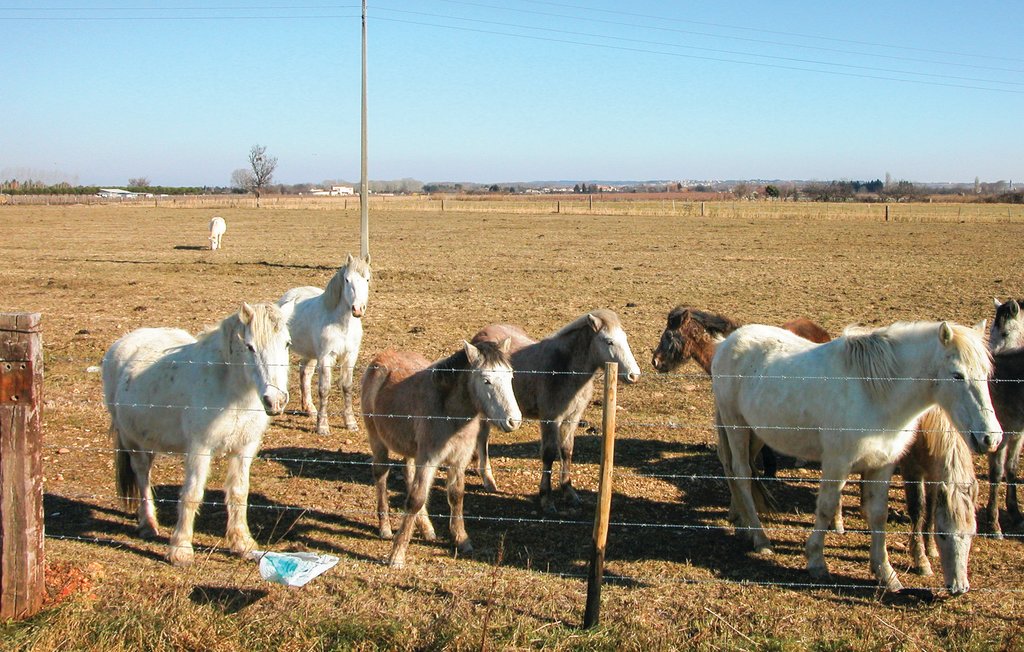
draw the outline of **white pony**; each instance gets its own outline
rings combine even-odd
[[[809,572],[815,580],[829,577],[823,555],[824,535],[833,519],[843,486],[852,471],[863,475],[863,509],[871,531],[871,568],[879,583],[891,591],[903,588],[888,560],[885,544],[888,487],[895,465],[914,435],[910,425],[928,408],[938,403],[977,454],[996,449],[1002,437],[986,384],[992,363],[979,332],[944,322],[900,323],[872,331],[850,329],[831,343],[817,345],[780,328],[760,325],[741,326],[720,345],[711,364],[719,437],[719,454],[739,511],[739,525],[748,528],[757,552],[772,552],[755,508],[750,461],[762,442],[782,453],[821,462],[822,474],[815,516],[815,525],[806,545]]]
[[[210,234],[209,238],[211,250],[217,250],[221,248],[222,237],[226,230],[226,222],[222,217],[216,216],[211,219],[209,226]]]
[[[371,275],[369,257],[358,259],[349,254],[345,265],[339,269],[324,289],[308,286],[290,289],[278,300],[278,306],[295,300],[296,305],[288,325],[293,339],[293,350],[301,359],[300,371],[302,408],[309,416],[317,418],[317,434],[330,435],[327,408],[327,401],[332,380],[332,367],[337,363],[340,367],[339,385],[344,395],[344,415],[346,427],[353,432],[359,430],[352,406],[353,373],[361,343],[363,332],[361,319],[366,311]],[[311,393],[311,380],[314,367],[318,373],[319,407],[313,405]]]
[[[180,495],[177,524],[170,539],[168,561],[177,566],[189,565],[193,558],[193,521],[203,496],[212,456],[223,454],[229,456],[225,490],[228,517],[226,541],[232,553],[243,555],[255,547],[246,518],[250,465],[259,448],[271,415],[281,414],[287,402],[289,338],[286,323],[290,306],[282,310],[273,304],[243,304],[240,311],[197,339],[184,330],[165,328],[140,328],[118,339],[105,354],[102,365],[105,403],[110,415],[118,491],[127,508],[137,502],[138,526],[143,538],[159,535],[149,474],[156,453],[183,453],[185,476]]]

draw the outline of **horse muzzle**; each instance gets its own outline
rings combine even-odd
[[[626,384],[634,384],[638,382],[640,378],[641,374],[639,370],[635,371],[620,373],[619,376]]]
[[[1003,437],[1003,433],[999,431],[977,432],[972,433],[972,441],[975,452],[979,454],[995,452],[999,447],[1002,442]]]
[[[353,306],[351,313],[353,317],[358,318],[362,318],[365,312],[365,306]]]
[[[504,421],[498,422],[498,426],[505,432],[512,432],[518,429],[522,422],[521,417],[508,417]]]
[[[277,416],[283,413],[289,400],[289,396],[287,391],[281,391],[276,389],[269,390],[261,399],[265,412],[270,416]]]

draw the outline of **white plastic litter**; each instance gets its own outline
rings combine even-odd
[[[102,371],[102,367],[97,365],[93,365],[86,368],[86,372],[89,373],[99,373]]]
[[[302,587],[311,580],[338,564],[339,558],[331,555],[323,555],[307,552],[287,553],[265,552],[259,560],[259,569],[262,577],[269,581],[295,587]]]

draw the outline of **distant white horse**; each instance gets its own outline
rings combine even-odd
[[[222,237],[226,230],[226,222],[222,217],[216,216],[211,219],[209,226],[210,234],[209,238],[211,250],[221,249]]]
[[[872,331],[849,331],[830,343],[817,345],[780,328],[760,325],[742,326],[719,345],[711,365],[719,436],[719,454],[739,509],[740,525],[748,528],[756,551],[771,552],[755,507],[750,459],[762,442],[783,453],[821,462],[822,471],[814,527],[806,546],[808,569],[815,580],[828,577],[823,555],[825,533],[833,519],[842,489],[852,471],[863,475],[863,509],[871,531],[871,568],[879,583],[891,591],[903,588],[890,564],[885,546],[888,487],[895,465],[913,437],[912,422],[933,404],[942,407],[975,453],[995,450],[1002,438],[986,382],[993,365],[980,334],[970,328],[946,323],[901,323]]]
[[[336,364],[340,366],[339,384],[344,396],[344,415],[346,427],[353,432],[359,430],[352,406],[352,390],[354,369],[361,344],[363,332],[361,319],[367,307],[371,270],[369,259],[358,259],[349,254],[345,264],[335,274],[324,290],[310,286],[298,287],[288,290],[278,301],[279,306],[291,301],[296,301],[295,310],[289,320],[294,352],[301,357],[300,373],[302,409],[309,415],[317,418],[317,434],[330,435],[327,408],[327,401],[332,380],[332,367]],[[314,367],[318,373],[319,407],[313,405],[311,393],[311,380]]]
[[[240,312],[225,319],[219,326],[199,336],[198,340],[184,330],[165,328],[141,328],[118,339],[105,354],[102,365],[105,403],[110,414],[118,493],[129,507],[137,502],[139,533],[144,537],[158,536],[150,475],[155,453],[183,453],[185,476],[180,495],[177,524],[170,539],[168,558],[173,565],[188,565],[192,560],[193,521],[202,499],[212,456],[223,454],[229,456],[225,490],[228,518],[226,542],[233,553],[242,555],[256,547],[246,523],[250,465],[259,448],[271,415],[281,414],[287,402],[289,336],[286,325],[290,305],[283,310],[272,304],[243,304]]]

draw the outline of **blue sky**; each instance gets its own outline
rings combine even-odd
[[[1024,180],[1024,2],[684,2],[588,0],[369,0],[369,149],[371,178],[470,181],[771,178],[794,179],[908,179],[914,181]],[[0,177],[27,172],[84,184],[121,185],[140,175],[159,185],[228,185],[232,171],[246,166],[249,147],[260,143],[279,161],[274,181],[292,183],[359,178],[360,2],[217,0],[74,2],[0,1],[0,60],[4,62],[0,110]]]

